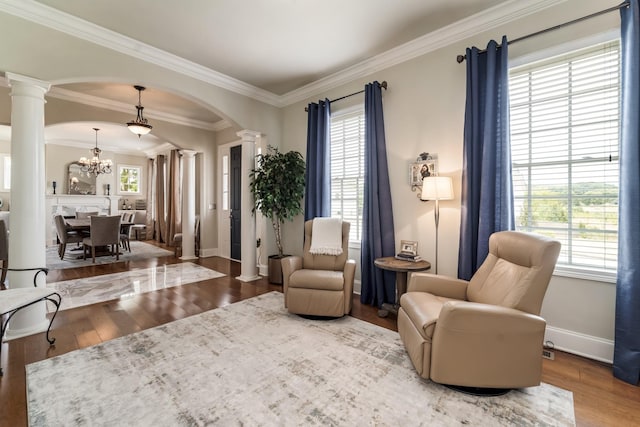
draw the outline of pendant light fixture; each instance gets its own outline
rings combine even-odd
[[[137,85],[133,87],[138,91],[139,97],[139,101],[137,106],[136,104],[137,114],[136,119],[127,123],[128,129],[132,132],[140,137],[147,134],[151,131],[152,127],[153,126],[149,125],[147,119],[144,118],[143,113],[144,108],[141,103],[141,92],[145,90],[145,87]]]
[[[93,174],[97,176],[100,174],[110,174],[112,171],[112,160],[106,159],[101,160],[100,157],[101,150],[98,147],[98,134],[99,128],[92,128],[96,133],[96,146],[92,149],[93,157],[90,159],[83,157],[78,160],[81,166],[80,169],[88,175]]]

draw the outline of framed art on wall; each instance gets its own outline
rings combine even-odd
[[[422,182],[425,177],[437,175],[437,156],[429,153],[422,153],[416,160],[410,164],[410,186],[422,186]]]

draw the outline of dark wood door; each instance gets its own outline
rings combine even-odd
[[[230,225],[230,243],[231,241],[230,254],[231,258],[235,260],[241,260],[241,204],[242,182],[241,170],[242,152],[241,146],[235,146],[230,149],[230,214],[231,218]]]

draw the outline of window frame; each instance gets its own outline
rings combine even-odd
[[[619,35],[615,32],[610,31],[586,38],[557,46],[544,50],[523,56],[510,61],[510,79],[512,69],[530,66],[536,62],[551,61],[556,57],[569,55],[583,49],[606,43],[613,43],[618,41],[618,49],[620,49],[619,40]],[[609,269],[568,264],[557,264],[553,274],[559,276],[611,283],[615,283],[616,279],[616,273],[614,268],[607,268]],[[614,156],[614,160],[619,162],[618,156]],[[618,115],[618,126],[620,121],[620,115]],[[567,164],[573,163],[568,159]],[[619,98],[621,94],[621,89],[619,89]],[[617,229],[615,234],[618,235]]]
[[[11,192],[11,154],[5,153],[0,153],[0,157],[2,160],[2,185],[0,191],[5,192]]]
[[[364,181],[364,121],[365,120],[364,113],[364,105],[359,104],[350,107],[335,111],[332,111],[331,116],[331,124],[333,125],[334,121],[339,120],[343,120],[348,117],[359,116],[362,120],[362,135],[360,140],[361,144],[360,147],[362,154],[362,165],[361,176]],[[349,248],[356,249],[361,249],[362,229],[363,225],[362,224],[363,218],[362,211],[357,216],[357,224],[351,224],[352,230],[355,227],[360,230],[360,240],[349,239]],[[364,182],[363,183],[362,190],[360,194],[360,202],[363,203],[364,193]],[[333,196],[331,196],[332,210],[332,217],[338,217],[333,215]],[[331,194],[333,194],[333,187],[331,190]],[[330,181],[334,181],[332,177]],[[341,215],[340,219],[344,219]],[[356,200],[356,205],[358,202],[356,198]],[[329,143],[333,146],[332,142]]]
[[[123,195],[142,195],[142,185],[143,181],[142,168],[141,166],[136,165],[118,164],[118,173],[117,182],[118,194]],[[123,190],[122,176],[124,169],[132,170],[136,170],[138,178],[138,191],[133,191]]]

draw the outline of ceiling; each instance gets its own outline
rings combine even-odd
[[[386,0],[254,0],[248,1],[216,0],[188,0],[159,2],[155,0],[23,0],[15,8],[25,7],[25,17],[35,10],[43,17],[56,15],[51,24],[64,21],[88,25],[89,32],[97,34],[113,32],[136,43],[142,43],[187,64],[195,64],[275,98],[285,96],[317,81],[328,78],[418,38],[504,2],[504,0],[406,0],[397,3]],[[164,120],[212,130],[221,129],[229,125],[210,110],[178,96],[148,87],[141,95],[145,116],[152,125],[154,120]],[[58,85],[47,95],[128,113],[135,119],[137,92],[129,85],[106,82]],[[113,147],[125,152],[138,137],[108,129],[115,124],[78,124],[45,131],[45,139],[72,140],[82,145],[82,134],[89,134],[84,143],[88,148],[96,143],[91,127],[102,128],[100,146]],[[71,132],[68,138],[59,134],[62,130]],[[148,135],[141,137],[159,145]]]
[[[503,2],[505,0],[404,0],[397,2],[386,0],[253,0],[249,1],[215,0],[188,0],[159,2],[154,0],[38,0],[38,2],[149,45],[275,94],[281,95],[351,66],[416,38]]]

